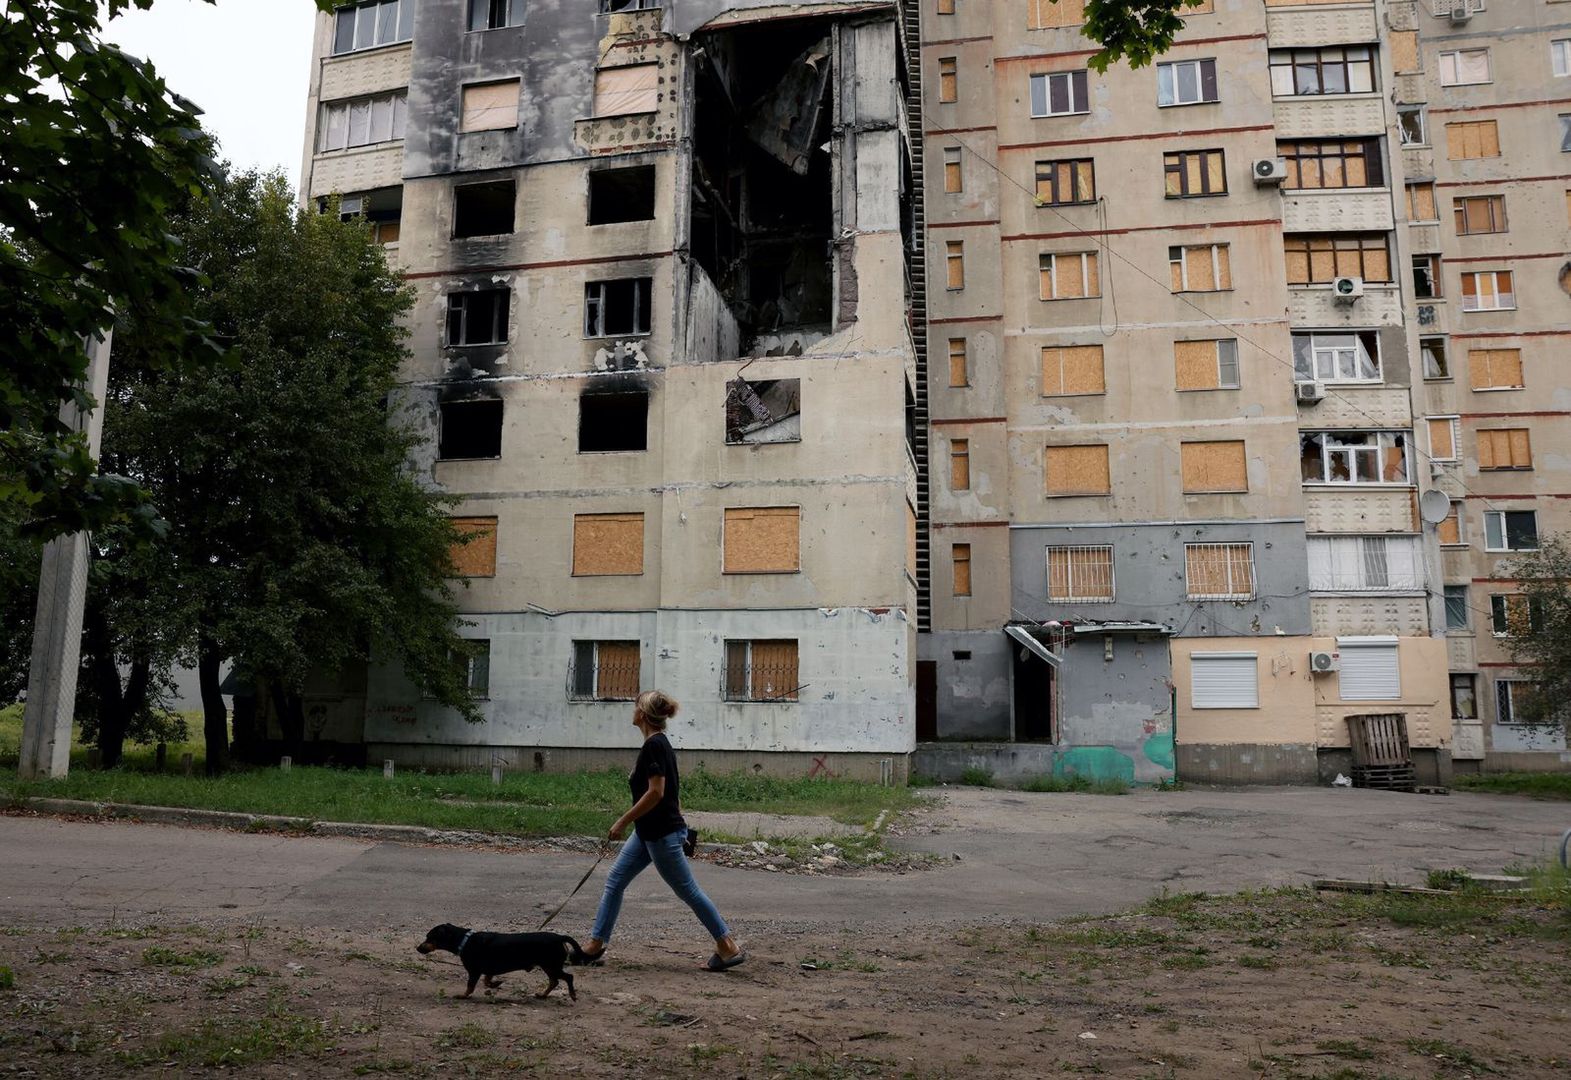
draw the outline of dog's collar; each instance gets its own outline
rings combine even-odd
[[[465,946],[474,932],[473,930],[468,930],[459,943],[455,951],[455,955],[457,955],[461,958],[462,951]]]

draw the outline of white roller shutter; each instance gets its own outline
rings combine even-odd
[[[1199,653],[1190,655],[1191,706],[1197,709],[1258,708],[1257,654],[1252,653]]]
[[[1394,639],[1360,640],[1339,639],[1340,665],[1339,679],[1341,701],[1376,701],[1399,700],[1401,696],[1398,654],[1398,645]]]

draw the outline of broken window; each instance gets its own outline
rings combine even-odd
[[[601,117],[657,112],[659,101],[659,64],[650,63],[600,69],[595,74],[594,116]]]
[[[633,701],[641,691],[641,646],[639,641],[608,641],[574,640],[569,673],[570,699],[581,701]]]
[[[1227,195],[1224,151],[1220,149],[1170,152],[1164,154],[1165,198],[1175,198]]]
[[[1292,336],[1295,380],[1302,382],[1379,382],[1382,376],[1378,332],[1372,329],[1348,332],[1330,331],[1295,332]]]
[[[465,577],[494,577],[496,569],[497,531],[498,519],[494,517],[461,517],[450,519],[461,538],[450,549],[450,559],[458,576]]]
[[[1445,337],[1420,337],[1420,345],[1423,379],[1445,379],[1450,377]]]
[[[724,679],[724,697],[726,701],[740,702],[797,701],[799,689],[798,641],[793,640],[727,640]]]
[[[520,79],[469,85],[462,87],[462,107],[460,131],[467,132],[516,128],[518,124],[518,113],[520,94]]]
[[[1408,219],[1413,222],[1438,222],[1438,206],[1435,196],[1435,185],[1433,181],[1411,182],[1406,185]]]
[[[1424,105],[1397,106],[1397,115],[1400,141],[1403,146],[1427,145],[1427,119]]]
[[[1437,298],[1442,296],[1441,256],[1437,254],[1412,255],[1414,293],[1417,298]]]
[[[453,237],[460,238],[505,234],[514,232],[515,194],[515,183],[512,179],[485,183],[462,185],[454,188],[454,214]]]
[[[1216,339],[1212,340],[1182,340],[1174,342],[1176,389],[1185,391],[1240,388],[1240,380],[1236,339]]]
[[[1327,431],[1301,433],[1301,470],[1303,482],[1310,484],[1350,484],[1409,483],[1405,433],[1390,431]]]
[[[501,454],[503,403],[501,399],[488,399],[442,402],[439,407],[438,459],[443,460],[498,458]]]
[[[650,310],[652,287],[652,278],[633,278],[585,283],[585,336],[590,337],[612,337],[649,334],[651,325]]]
[[[464,346],[505,343],[507,338],[510,291],[506,289],[489,289],[448,294],[447,346]]]
[[[647,427],[649,394],[643,391],[633,392],[587,393],[581,396],[578,447],[579,453],[643,451],[647,449]]]
[[[468,30],[479,31],[522,25],[524,17],[524,0],[469,0],[469,13]],[[413,0],[407,0],[412,4]]]
[[[1035,196],[1037,205],[1067,205],[1096,202],[1094,163],[1092,159],[1068,159],[1036,162],[1036,191]]]
[[[1328,140],[1278,140],[1277,153],[1286,163],[1285,189],[1333,189],[1378,186],[1383,183],[1383,163],[1378,139]]]
[[[640,513],[606,513],[602,514],[578,514],[573,516],[572,576],[596,576],[639,575],[643,573],[644,542],[644,515]]]
[[[622,168],[592,170],[589,174],[589,194],[588,225],[599,225],[653,219],[655,215],[655,167],[650,165]]]
[[[786,379],[747,381],[739,378],[728,381],[725,411],[726,443],[731,445],[794,442],[801,440],[801,396],[799,379]]]
[[[368,226],[368,237],[372,242],[384,245],[397,244],[400,235],[402,187],[391,187],[340,197],[337,206],[340,219],[346,221],[362,217]],[[331,198],[323,198],[319,200],[319,208],[325,213],[332,208]]]
[[[627,11],[656,9],[661,7],[661,0],[599,0],[599,13],[604,14]]]

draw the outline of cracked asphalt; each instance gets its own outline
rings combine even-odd
[[[934,806],[898,823],[889,843],[941,857],[934,869],[839,876],[792,875],[701,865],[698,878],[738,930],[798,931],[1048,919],[1117,911],[1161,891],[1226,891],[1305,883],[1314,876],[1419,881],[1429,867],[1464,867],[1481,873],[1550,858],[1562,830],[1571,826],[1571,804],[1480,794],[1425,796],[1327,788],[1206,789],[1110,796],[955,788],[938,790]],[[0,816],[0,924],[58,926],[144,920],[238,921],[351,930],[422,930],[441,920],[500,929],[529,927],[562,899],[590,863],[584,854],[498,851],[17,815]],[[647,930],[697,929],[654,874],[646,874],[628,891],[624,920]],[[602,866],[552,928],[585,934],[603,878]]]

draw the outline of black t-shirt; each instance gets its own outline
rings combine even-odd
[[[646,814],[635,821],[635,829],[638,836],[645,841],[658,840],[686,826],[679,810],[679,776],[675,753],[665,733],[657,733],[644,741],[629,780],[631,794],[635,804],[648,791],[650,777],[665,776],[664,794],[659,803]]]

